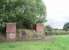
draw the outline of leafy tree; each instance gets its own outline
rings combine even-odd
[[[46,9],[42,1],[43,0],[0,0],[0,18],[1,22],[5,24],[7,22],[16,22],[17,24],[17,28],[19,26],[20,27],[31,28],[33,24],[35,24],[39,22],[42,23],[45,21],[46,11],[45,12]],[[40,17],[37,17],[38,16]]]
[[[63,30],[68,31],[69,31],[69,23],[67,23],[63,26]]]

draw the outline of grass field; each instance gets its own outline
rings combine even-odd
[[[65,36],[67,35],[63,36],[65,35],[61,36],[56,36],[53,38],[49,37],[52,39],[49,39],[41,41],[30,41],[16,42],[8,42],[0,43],[0,50],[69,50],[69,36]]]

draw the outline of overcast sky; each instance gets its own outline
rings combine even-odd
[[[69,0],[43,0],[47,8],[47,20],[48,20],[47,24],[50,25],[55,28],[62,28],[65,23],[68,22],[69,22]]]

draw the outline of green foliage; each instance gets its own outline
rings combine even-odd
[[[69,32],[64,31],[66,32],[62,31],[48,31],[48,34],[46,35],[69,35]]]
[[[63,30],[68,31],[69,31],[69,23],[66,23],[63,28]]]
[[[48,31],[52,31],[52,27],[49,25],[48,24],[45,28],[46,33]]]
[[[33,24],[36,24],[37,22],[41,22],[39,21],[41,20],[42,23],[45,21],[46,11],[45,12],[46,9],[42,1],[43,0],[0,0],[0,20],[2,20],[2,22],[16,22],[17,24],[17,28],[19,26],[20,27],[31,28]],[[37,17],[38,16],[40,17]],[[41,18],[41,19],[40,19],[40,18]]]
[[[28,41],[14,42],[9,42],[11,43],[6,42],[2,43],[4,42],[0,43],[0,50],[16,50],[14,49],[19,50],[33,50],[31,49],[36,50],[69,50],[69,35],[62,35],[60,36],[50,36],[46,37],[46,40],[42,40],[41,42],[41,40],[37,41]]]

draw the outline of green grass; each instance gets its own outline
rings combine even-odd
[[[8,42],[0,43],[0,50],[69,50],[69,36],[61,36],[63,37],[59,36],[57,37],[54,38],[56,39],[47,40],[43,41],[45,40],[41,41],[30,41],[16,42]]]

